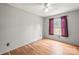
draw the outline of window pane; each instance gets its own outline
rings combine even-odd
[[[54,34],[57,35],[61,35],[61,18],[56,18],[58,19],[54,19]]]

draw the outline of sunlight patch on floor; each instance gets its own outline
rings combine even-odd
[[[54,46],[53,44],[53,54],[59,54],[57,55],[62,54],[63,54],[63,46],[62,48],[61,44],[57,44],[57,42]]]

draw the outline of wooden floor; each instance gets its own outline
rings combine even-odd
[[[67,44],[60,42],[48,39],[42,39],[44,40],[39,40],[35,42],[22,47],[16,49],[12,51],[8,52],[2,55],[57,55],[55,54],[60,55],[64,55],[62,54],[67,55],[79,55],[79,47]]]

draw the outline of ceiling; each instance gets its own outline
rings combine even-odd
[[[16,7],[28,12],[38,15],[44,17],[52,15],[54,15],[62,13],[71,11],[79,9],[79,3],[51,3],[51,7],[50,5],[49,10],[50,11],[46,12],[42,9],[44,9],[44,4],[42,3],[10,3],[9,5]]]

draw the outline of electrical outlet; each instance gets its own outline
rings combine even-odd
[[[41,38],[41,35],[40,36]]]
[[[10,46],[10,43],[7,43],[6,45],[7,47]]]

